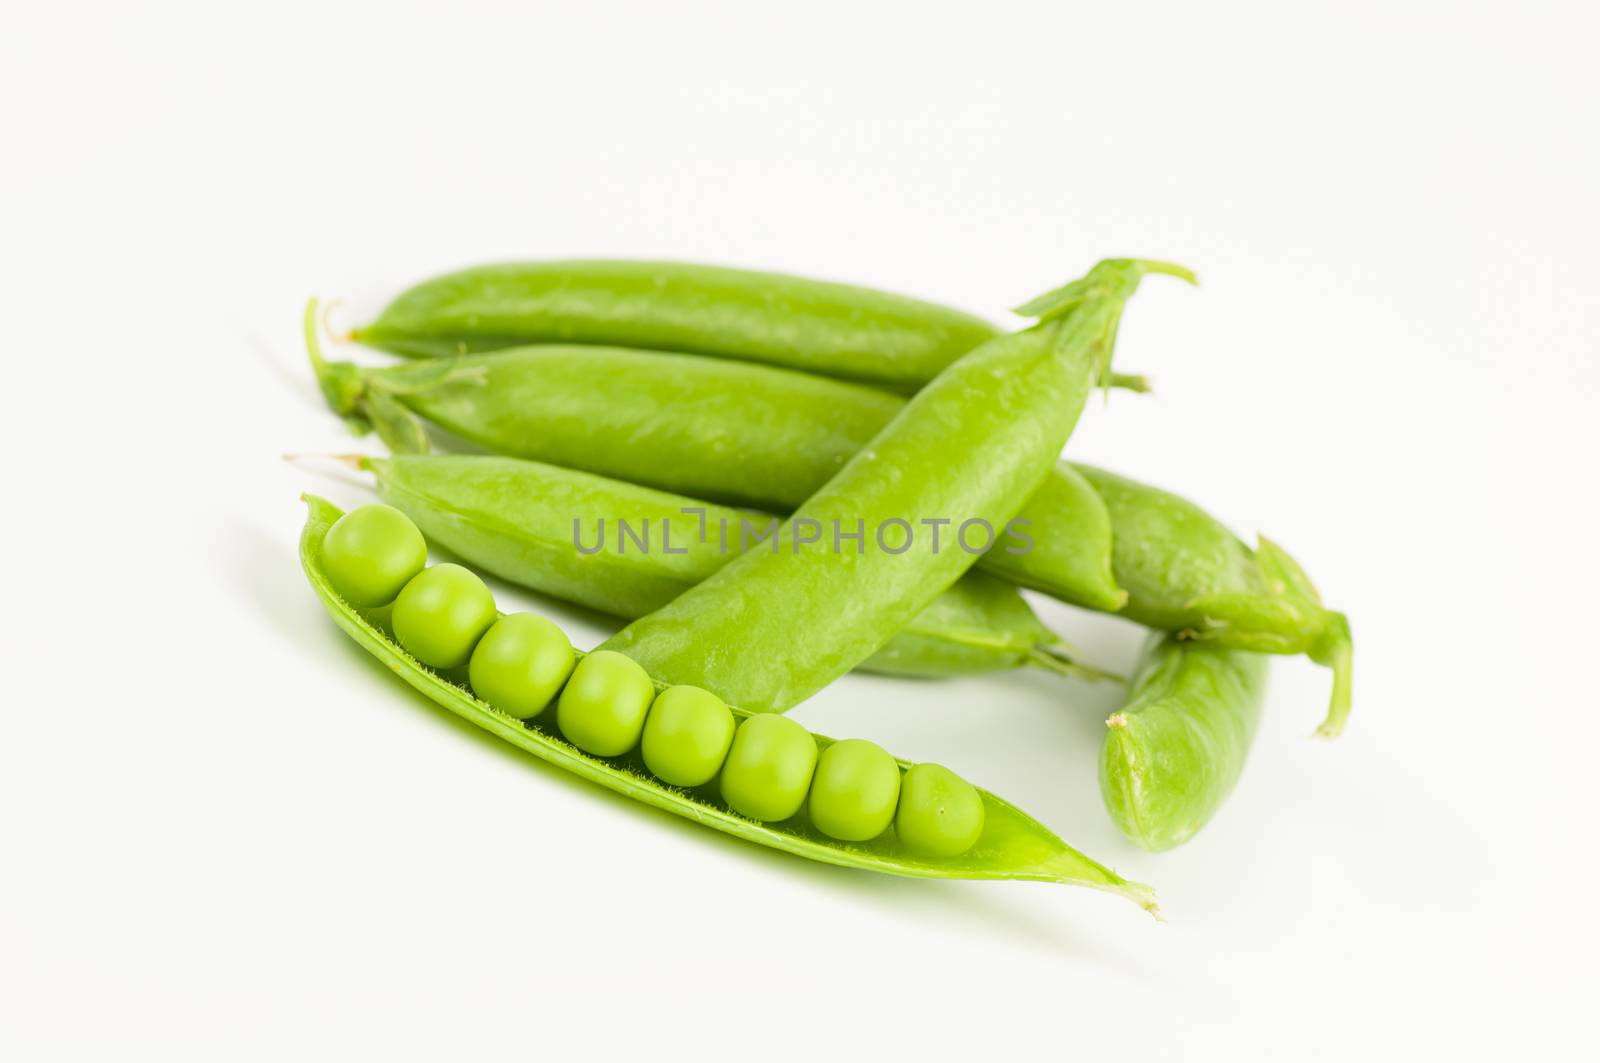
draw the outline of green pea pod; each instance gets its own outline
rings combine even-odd
[[[471,455],[400,455],[387,459],[363,457],[350,460],[373,474],[382,498],[409,516],[427,536],[479,569],[546,594],[631,620],[655,611],[747,549],[770,549],[775,518],[521,459]],[[907,676],[974,674],[1030,666],[1080,678],[1108,678],[1106,674],[1070,661],[1060,638],[1047,629],[1013,587],[994,577],[971,571],[932,602],[861,666],[863,670]]]
[[[630,346],[739,358],[872,382],[909,393],[966,352],[1000,334],[994,325],[959,311],[882,291],[773,273],[673,262],[575,260],[489,265],[456,272],[424,282],[401,294],[369,325],[352,333],[358,341],[408,357],[446,356],[538,343],[573,343]]]
[[[397,393],[411,410],[482,446],[694,495],[788,510],[815,491],[904,406],[904,399],[881,391],[799,373],[688,356],[598,348],[546,347],[372,371],[322,360],[316,345],[314,313],[308,312],[308,343],[328,400],[340,414],[375,420],[371,399]],[[1187,632],[1222,645],[1276,654],[1306,654],[1334,671],[1334,686],[1321,734],[1337,735],[1351,709],[1353,653],[1345,616],[1323,607],[1314,586],[1290,555],[1264,538],[1253,552],[1211,515],[1179,497],[1101,470],[1060,462],[1017,515],[1031,542],[1026,552],[993,549],[979,562],[983,570],[1086,608],[1115,611],[1157,629]],[[409,427],[384,435],[392,449],[409,448]]]
[[[337,595],[322,568],[322,542],[342,511],[323,499],[307,495],[308,517],[300,540],[300,562],[315,593],[341,629],[403,680],[443,708],[540,759],[625,796],[730,835],[819,862],[911,877],[1032,880],[1085,886],[1122,895],[1155,914],[1155,898],[1149,887],[1126,880],[1070,847],[1042,825],[996,795],[981,790],[986,825],[976,845],[958,857],[922,857],[910,852],[889,832],[867,843],[833,841],[812,826],[804,815],[779,823],[760,823],[735,815],[707,788],[684,790],[664,784],[632,759],[602,759],[585,754],[537,719],[524,723],[477,699],[469,689],[420,664],[391,640],[370,613],[355,609]],[[825,749],[832,740],[816,735],[819,746]],[[750,714],[734,709],[741,720]]]
[[[1127,704],[1108,718],[1100,766],[1101,791],[1111,818],[1128,838],[1152,852],[1170,849],[1188,840],[1211,818],[1235,786],[1257,729],[1265,690],[1267,662],[1260,654],[1159,635],[1152,636],[1133,680]]]
[[[990,341],[959,359],[913,397],[891,422],[791,516],[782,535],[805,528],[835,529],[835,549],[745,553],[661,609],[631,624],[604,645],[626,654],[664,681],[702,686],[753,711],[785,711],[866,659],[973,563],[974,556],[962,549],[939,549],[915,527],[933,518],[1003,528],[1048,474],[1092,391],[1109,373],[1111,345],[1126,300],[1150,271],[1188,277],[1180,267],[1135,260],[1109,260],[1059,293],[1040,313],[1047,319],[1031,329]],[[837,549],[838,528],[866,529],[855,551]]]
[[[465,269],[425,281],[397,296],[370,325],[351,331],[354,340],[406,357],[448,357],[533,344],[613,345],[733,358],[870,383],[911,394],[970,349],[1006,331],[959,310],[879,290],[782,274],[687,263],[614,260],[570,260],[496,264]],[[1148,391],[1144,377],[1112,373],[1111,386]]]
[[[1318,733],[1329,738],[1340,733],[1351,709],[1353,652],[1349,623],[1343,614],[1326,609],[1306,573],[1284,550],[1264,538],[1254,552],[1217,520],[1184,498],[1082,464],[1078,467],[1109,509],[1114,529],[1114,566],[1118,579],[1130,593],[1123,615],[1142,624],[1220,646],[1276,654],[1304,654],[1333,670],[1334,682],[1329,708]]]
[[[486,450],[595,473],[711,501],[790,511],[820,488],[904,408],[906,400],[880,390],[781,369],[693,356],[600,347],[545,346],[375,369],[324,361],[319,349],[314,302],[307,310],[307,345],[320,382],[335,412],[375,426],[392,450],[411,454],[427,447],[411,419],[395,416],[391,407],[403,408]],[[1058,462],[1012,522],[1020,536],[1008,535],[979,561],[981,567],[1014,583],[1090,608],[1114,612],[1126,599],[1113,574],[1110,518],[1093,489],[1071,466]],[[951,541],[959,531],[951,525],[943,533]]]

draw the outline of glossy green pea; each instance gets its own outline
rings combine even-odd
[[[1248,651],[1228,649],[1214,644],[1157,635],[1151,637],[1130,686],[1128,702],[1108,719],[1100,760],[1100,784],[1106,807],[1120,830],[1140,846],[1154,851],[1167,850],[1188,840],[1213,816],[1238,781],[1259,722],[1267,675],[1266,658]]]
[[[721,773],[720,788],[724,801],[737,812],[752,819],[765,822],[785,820],[794,815],[804,804],[818,757],[817,745],[812,735],[793,720],[776,715],[750,717],[738,727]]]
[[[496,609],[491,592],[479,577],[459,565],[444,563],[427,568],[410,580],[401,591],[394,604],[392,622],[397,641],[417,659],[434,668],[449,669],[466,664],[479,640],[495,621]]]
[[[400,455],[388,459],[362,458],[358,464],[374,473],[380,495],[414,519],[429,537],[479,569],[547,594],[632,620],[660,608],[728,562],[745,545],[761,550],[754,533],[763,522],[750,513],[541,463],[482,455]],[[1084,679],[1104,674],[1069,660],[1058,636],[1045,627],[1014,587],[976,570],[956,581],[860,666],[864,670],[915,677],[973,674],[1030,666]],[[632,532],[644,534],[644,547],[622,537],[617,520],[626,519]],[[749,538],[741,536],[741,521],[754,522]]]
[[[730,749],[736,727],[733,715],[724,702],[709,692],[693,686],[673,686],[657,695],[644,724],[640,750],[645,764],[654,775],[675,786],[696,787],[709,782],[719,771]]]
[[[813,824],[827,836],[846,841],[866,841],[881,835],[894,820],[900,789],[900,770],[892,757],[876,744],[860,739],[846,739],[830,745],[820,753],[808,796],[808,811]]]
[[[502,617],[494,623],[478,643],[469,662],[469,682],[479,697],[509,715],[522,719],[535,718],[548,706],[574,668],[574,651],[565,633],[550,620],[532,613],[516,613]]]
[[[932,857],[953,857],[969,850],[984,832],[985,806],[976,789],[949,769],[937,764],[926,763],[917,765],[906,772],[901,782],[900,797],[895,820],[896,832],[901,842],[917,853]]]
[[[877,533],[894,521],[984,521],[992,528],[1003,528],[1051,469],[1095,385],[1103,379],[1123,305],[1147,272],[1186,273],[1164,264],[1117,260],[1099,264],[1082,280],[1029,305],[1044,320],[1034,328],[991,341],[962,357],[921,390],[877,436],[795,512],[787,526],[872,528],[859,554],[828,549],[745,553],[653,614],[632,623],[604,645],[634,657],[658,680],[704,686],[749,710],[783,712],[863,661],[973,564],[975,557],[962,549],[936,549],[927,533],[902,550],[887,547]]]
[[[427,559],[426,545],[422,533],[406,515],[388,505],[370,504],[348,512],[331,528],[323,546],[325,566],[335,587],[345,599],[360,608],[373,608],[391,603],[408,582],[425,568]]]
[[[611,757],[627,753],[637,745],[655,690],[650,678],[643,668],[623,654],[597,650],[578,663],[558,700],[557,724],[563,734],[577,747],[596,756]]]
[[[334,622],[382,665],[441,708],[550,765],[636,801],[677,815],[696,825],[817,862],[898,875],[935,878],[1020,879],[1081,885],[1117,893],[1154,912],[1154,897],[1147,887],[1128,881],[1075,850],[1035,820],[997,796],[980,791],[990,825],[980,845],[957,859],[925,859],[889,835],[863,843],[841,843],[818,832],[804,816],[768,825],[737,815],[702,792],[675,788],[633,767],[587,756],[552,730],[528,725],[485,703],[449,676],[421,666],[363,613],[337,594],[322,562],[326,533],[342,513],[326,500],[306,495],[308,513],[300,544],[300,560],[310,585]],[[812,742],[825,748],[831,740],[815,734]],[[749,719],[749,714],[737,708],[731,710],[737,719]]]

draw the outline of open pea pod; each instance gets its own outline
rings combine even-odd
[[[323,538],[343,511],[324,499],[307,494],[308,516],[300,541],[300,560],[311,586],[337,624],[361,646],[434,703],[536,757],[618,793],[730,835],[822,863],[912,877],[991,880],[1016,879],[1079,885],[1116,893],[1155,913],[1154,893],[1149,887],[1125,879],[1067,845],[1041,824],[996,795],[980,789],[986,818],[982,836],[971,849],[957,857],[937,858],[914,855],[889,831],[871,842],[853,843],[832,840],[812,827],[803,814],[779,823],[758,823],[733,813],[707,788],[685,790],[666,785],[630,759],[602,759],[585,754],[537,719],[524,723],[477,699],[470,690],[416,661],[387,635],[369,611],[358,610],[338,596],[321,565]],[[825,749],[833,740],[817,735],[818,746]],[[750,715],[734,707],[736,718]]]

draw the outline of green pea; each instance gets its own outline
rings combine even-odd
[[[732,713],[721,699],[699,687],[682,685],[669,688],[656,697],[644,725],[641,751],[646,765],[653,774],[669,784],[694,788],[710,781],[721,767],[733,740],[735,723]]]
[[[406,584],[427,566],[426,543],[416,525],[400,511],[387,505],[369,504],[348,512],[331,527],[323,543],[323,567],[336,592],[357,608],[372,608],[392,602]]]
[[[557,625],[545,618],[531,613],[518,613],[501,617],[478,642],[469,663],[469,681],[478,697],[515,718],[528,719],[538,716],[555,696],[573,669],[574,654],[570,641]]]
[[[895,821],[896,831],[901,841],[914,852],[924,855],[946,857],[959,855],[972,847],[984,831],[985,813],[982,798],[973,786],[945,767],[930,763],[917,765],[906,772],[902,780],[899,805]]]
[[[780,715],[764,714],[748,718],[738,728],[722,770],[720,787],[723,798],[736,812],[755,820],[778,821],[792,817],[803,805],[818,758],[816,741],[806,729],[794,721]]]
[[[821,752],[811,787],[807,806],[813,824],[826,835],[844,841],[867,841],[883,833],[894,819],[901,784],[899,767],[889,753],[874,743],[859,739],[837,741]]]
[[[495,621],[496,609],[491,592],[479,577],[459,565],[444,563],[425,569],[406,584],[395,601],[392,619],[396,640],[419,661],[438,669],[450,669],[466,664],[479,640]]]
[[[558,701],[557,722],[562,733],[577,747],[596,756],[618,756],[631,750],[637,743],[655,692],[651,679],[641,666],[622,654],[611,651],[597,651],[586,656],[574,670]]]

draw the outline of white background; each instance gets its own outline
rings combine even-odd
[[[0,373],[5,577],[0,582],[0,1054],[10,1058],[557,1057],[582,1049],[746,1058],[835,1055],[1261,1058],[1558,1050],[1587,1033],[1594,947],[1595,539],[1600,272],[1594,11],[1584,5],[1200,4],[905,5],[278,4],[254,11],[197,3],[10,5],[0,20]],[[1245,534],[1261,528],[1297,554],[1357,631],[1358,702],[1342,741],[1314,742],[1327,675],[1300,660],[1277,661],[1266,719],[1241,786],[1215,823],[1181,851],[1149,856],[1123,842],[1102,813],[1093,766],[1114,693],[1031,674],[928,685],[849,677],[794,713],[816,731],[874,738],[907,757],[940,760],[1013,798],[1082,849],[1159,888],[1167,925],[1106,894],[1027,884],[920,883],[821,868],[705,832],[546,769],[428,707],[345,641],[304,586],[293,554],[305,488],[354,504],[364,490],[279,461],[280,453],[362,447],[321,406],[302,358],[296,319],[305,295],[343,296],[351,319],[430,272],[502,257],[668,256],[783,269],[896,288],[993,315],[1118,253],[1174,258],[1202,273],[1199,290],[1153,278],[1129,308],[1119,364],[1155,375],[1159,394],[1094,404],[1070,452],[1198,499]],[[1139,639],[1131,625],[1043,604],[1043,612],[1096,659],[1126,666]],[[572,620],[580,644],[604,633]]]

